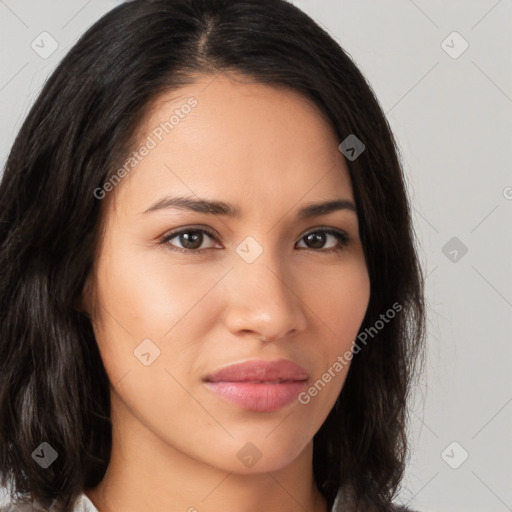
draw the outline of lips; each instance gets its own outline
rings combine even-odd
[[[204,381],[207,388],[226,401],[243,409],[259,412],[273,412],[295,401],[305,386],[308,378],[308,373],[304,368],[289,360],[282,359],[275,361],[254,360],[227,366],[205,377]]]

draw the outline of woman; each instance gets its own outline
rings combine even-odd
[[[0,188],[1,234],[0,447],[3,484],[12,487],[13,510],[98,511],[289,511],[404,510],[392,504],[402,478],[406,457],[406,401],[420,360],[424,331],[423,289],[402,172],[390,128],[366,80],[337,43],[305,14],[284,0],[135,0],[121,5],[100,19],[74,46],[49,79],[23,125],[8,158]]]

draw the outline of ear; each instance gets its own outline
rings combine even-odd
[[[90,317],[91,315],[91,306],[92,302],[91,298],[92,292],[92,279],[90,273],[86,279],[84,285],[80,294],[75,300],[73,304],[73,308],[78,311],[84,313]]]

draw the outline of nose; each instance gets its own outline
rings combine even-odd
[[[307,323],[305,312],[306,306],[300,294],[304,292],[288,270],[283,268],[283,263],[278,257],[266,256],[265,252],[254,262],[249,264],[244,261],[237,261],[229,276],[229,282],[226,282],[228,301],[226,320],[227,328],[235,335],[252,336],[265,341],[271,341],[284,340],[305,330]]]

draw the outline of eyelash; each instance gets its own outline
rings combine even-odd
[[[218,241],[214,233],[208,229],[202,228],[185,228],[163,236],[160,240],[160,245],[167,245],[171,250],[188,254],[201,254],[210,249],[196,249],[198,250],[180,248],[168,243],[174,238],[185,233],[201,233],[206,234],[216,241]],[[304,248],[314,252],[337,253],[343,251],[348,244],[350,239],[346,233],[329,228],[321,228],[309,232],[302,236],[300,240],[301,240],[311,234],[319,233],[323,233],[334,236],[340,243],[339,246],[327,249],[318,249]]]

